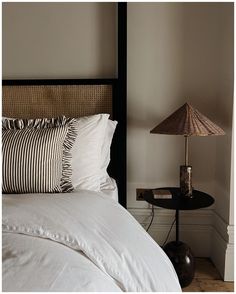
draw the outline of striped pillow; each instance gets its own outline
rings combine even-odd
[[[74,189],[71,181],[72,172],[71,163],[71,156],[70,152],[76,137],[76,120],[63,117],[65,116],[51,119],[4,119],[2,123],[2,187],[3,193],[43,193],[70,192]]]

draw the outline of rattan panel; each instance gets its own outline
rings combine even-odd
[[[3,116],[9,117],[26,118],[54,117],[63,114],[70,117],[77,117],[96,114],[99,113],[108,113],[112,115],[112,85],[30,85],[26,86],[3,86],[2,97],[3,104],[2,108],[3,112]]]

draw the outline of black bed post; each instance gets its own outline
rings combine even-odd
[[[118,76],[116,88],[116,98],[113,104],[114,110],[113,108],[114,119],[118,118],[119,122],[116,132],[115,143],[117,150],[114,150],[113,159],[115,162],[117,174],[116,176],[119,192],[119,203],[126,208],[127,181],[126,164],[127,155],[126,146],[127,122],[127,3],[123,2],[118,4]]]

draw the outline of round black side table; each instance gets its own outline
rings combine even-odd
[[[193,198],[188,198],[181,195],[180,188],[174,187],[165,187],[151,190],[152,189],[144,191],[144,200],[153,205],[156,206],[168,209],[176,210],[175,216],[176,226],[176,240],[168,243],[163,248],[173,264],[179,279],[180,284],[182,288],[188,286],[192,281],[194,276],[195,268],[195,264],[194,257],[191,250],[189,246],[179,240],[179,210],[191,210],[203,208],[211,206],[214,202],[214,198],[211,196],[203,192],[197,190],[193,190]],[[154,198],[153,190],[157,191],[160,190],[166,190],[170,193],[172,197],[168,199],[158,198]]]

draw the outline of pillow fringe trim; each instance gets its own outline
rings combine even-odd
[[[67,118],[63,115],[55,118],[46,118],[26,119],[3,119],[2,122],[2,129],[7,130],[19,130],[27,128],[33,128],[37,129],[48,128],[53,128],[57,127],[66,126],[71,119]]]
[[[71,178],[72,178],[72,165],[71,161],[72,159],[71,150],[78,134],[77,123],[76,119],[67,119],[68,125],[68,131],[63,144],[62,166],[62,176],[60,186],[62,190],[62,192],[72,192],[74,189]]]

